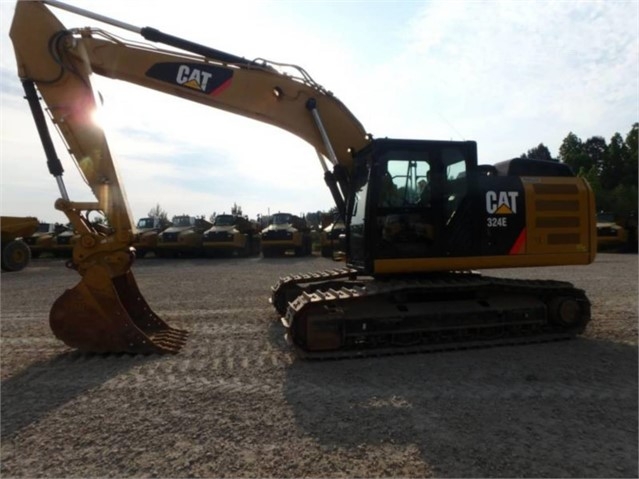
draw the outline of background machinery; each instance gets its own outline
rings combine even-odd
[[[55,236],[63,227],[62,225],[51,223],[40,222],[36,231],[31,235],[23,238],[24,242],[29,246],[32,258],[39,258],[42,254],[51,253],[52,255],[55,242]]]
[[[261,245],[259,226],[257,222],[249,220],[248,218],[238,214],[220,214],[215,217],[213,224],[209,229],[204,232],[203,239],[203,250],[205,255],[209,256],[213,256],[221,254],[235,254],[239,256],[250,256],[259,254]]]
[[[136,256],[143,259],[149,252],[156,253],[159,234],[171,225],[169,221],[161,217],[145,217],[138,220],[135,237],[133,245],[136,251]]]
[[[74,246],[80,238],[80,235],[73,230],[73,225],[70,224],[66,225],[59,225],[53,238],[53,242],[51,252],[56,257],[68,258],[72,257]]]
[[[638,248],[637,233],[637,211],[632,211],[625,214],[619,214],[601,211],[597,215],[596,226],[598,247],[599,251],[637,252]]]
[[[162,231],[159,235],[157,245],[155,251],[156,255],[162,258],[184,256],[197,256],[202,253],[203,245],[204,232],[213,225],[204,219],[186,215],[179,215],[173,217],[171,221],[171,225]]]
[[[594,195],[586,181],[574,176],[566,164],[529,160],[513,160],[494,165],[479,165],[475,142],[374,138],[334,95],[313,80],[303,68],[262,60],[249,60],[166,34],[149,27],[140,28],[54,1],[18,1],[11,31],[19,72],[53,174],[59,181],[62,197],[55,206],[65,212],[81,236],[71,260],[83,279],[54,303],[50,317],[53,332],[69,345],[88,351],[176,352],[184,342],[186,333],[171,328],[153,313],[140,294],[130,269],[134,256],[130,249],[135,231],[102,129],[90,120],[98,105],[90,81],[92,73],[118,79],[268,123],[297,135],[315,148],[339,216],[346,220],[347,269],[287,276],[272,288],[272,302],[281,316],[291,345],[304,356],[344,356],[463,347],[476,345],[527,342],[573,336],[583,331],[590,318],[590,304],[584,292],[563,281],[507,280],[483,276],[472,269],[589,264],[596,254]],[[97,198],[97,203],[75,203],[68,198],[61,182],[62,168],[52,147],[37,91]],[[139,34],[146,40],[167,45],[171,50],[125,41],[97,28],[66,29],[50,11],[45,2]],[[99,231],[87,222],[83,213],[94,208],[104,213],[113,231]]]
[[[312,254],[312,245],[311,230],[305,219],[289,213],[275,213],[271,218],[267,227],[263,229],[261,233],[262,253],[264,257],[284,256],[287,251],[291,251],[297,256],[304,256]]]
[[[0,216],[1,249],[0,264],[3,271],[19,271],[25,268],[29,263],[31,259],[31,253],[29,247],[23,238],[30,236],[37,230],[39,224],[37,219],[32,217],[24,217]]]
[[[322,224],[322,228],[320,234],[320,246],[321,256],[329,258],[333,258],[340,254],[345,252],[345,242],[346,226],[344,221],[338,217],[327,221],[328,224]]]

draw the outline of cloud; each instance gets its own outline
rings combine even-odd
[[[429,2],[412,21],[406,33],[406,46],[385,69],[392,71],[396,94],[392,101],[406,111],[406,105],[413,104],[413,111],[407,111],[414,131],[426,126],[445,137],[476,139],[483,150],[493,152],[490,156],[518,154],[541,142],[549,144],[556,153],[560,142],[570,130],[579,130],[584,136],[597,134],[609,136],[619,129],[626,132],[637,118],[637,41],[638,35],[636,2]]]

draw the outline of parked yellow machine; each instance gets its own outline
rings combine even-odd
[[[272,216],[268,226],[262,230],[261,236],[262,252],[264,257],[282,256],[288,252],[292,252],[297,256],[303,256],[312,254],[312,241],[310,228],[305,219],[289,213],[277,213]]]
[[[23,240],[24,237],[31,236],[38,228],[39,223],[36,217],[24,217],[0,216],[1,250],[1,257],[0,264],[3,271],[19,271],[25,268],[29,263],[31,259],[31,253],[29,247]]]
[[[211,227],[204,232],[203,243],[203,251],[206,256],[214,256],[222,254],[234,254],[240,256],[249,256],[259,254],[261,243],[259,225],[254,221],[249,220],[247,217],[235,214],[221,214],[216,216]]]
[[[345,240],[346,232],[346,226],[343,220],[339,219],[336,220],[322,228],[320,235],[320,249],[322,257],[332,258],[337,254],[345,254],[346,248]]]
[[[186,215],[179,215],[173,217],[171,221],[171,225],[159,234],[157,244],[155,251],[156,255],[163,258],[173,258],[181,256],[196,256],[201,255],[203,247],[203,233],[213,225],[204,219]]]
[[[158,242],[161,232],[170,227],[171,223],[163,218],[157,217],[146,217],[138,219],[137,228],[133,245],[136,251],[136,257],[143,258],[149,253],[153,253],[157,255]]]
[[[597,227],[597,242],[599,249],[604,249],[620,247],[628,243],[628,231],[624,226],[622,221],[614,213],[606,212],[601,212],[597,214],[596,229]]]
[[[37,231],[31,235],[23,238],[24,242],[29,246],[32,258],[38,258],[43,254],[52,254],[55,242],[55,237],[62,227],[62,225],[51,223],[40,222]]]
[[[80,240],[80,235],[73,230],[73,227],[71,224],[59,227],[58,231],[53,238],[52,253],[55,257],[71,258],[73,253],[73,249],[76,243]]]

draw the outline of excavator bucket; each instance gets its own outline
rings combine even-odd
[[[153,312],[142,295],[130,270],[120,276],[110,279],[105,271],[104,276],[95,270],[90,277],[85,275],[76,286],[66,291],[55,302],[50,313],[50,325],[55,336],[69,346],[84,352],[107,353],[157,354],[178,353],[186,341],[187,331],[171,328]]]

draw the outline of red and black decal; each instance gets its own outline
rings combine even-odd
[[[510,255],[516,254],[520,254],[525,252],[526,240],[526,228],[523,228],[514,243],[509,252]]]
[[[219,93],[230,85],[233,74],[233,70],[223,67],[209,64],[177,62],[178,63],[167,62],[167,63],[155,63],[146,73],[148,77],[172,84],[177,85],[204,93],[214,95]]]

